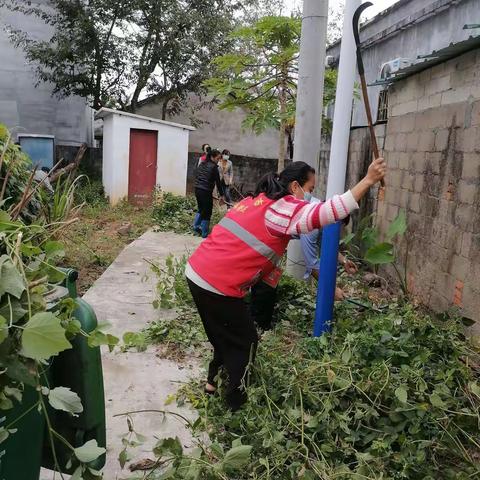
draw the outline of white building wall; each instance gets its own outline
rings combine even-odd
[[[180,195],[186,195],[186,184],[188,157],[189,130],[169,125],[117,114],[110,114],[104,119],[103,134],[103,181],[105,192],[113,205],[128,196],[129,170],[130,130],[135,129],[153,130],[158,132],[157,167],[156,184],[164,191]]]
[[[179,195],[186,195],[186,185],[188,161],[188,149],[189,135],[190,131],[170,126],[163,126],[158,131],[158,144],[159,146],[157,158],[157,185],[161,187],[163,191],[170,192]]]
[[[388,9],[367,22],[361,29],[362,53],[367,83],[372,83],[379,79],[381,65],[385,62],[401,57],[416,60],[418,55],[426,55],[446,47],[453,43],[464,41],[472,35],[478,35],[479,29],[462,29],[465,24],[478,23],[480,18],[480,0],[401,0]],[[352,126],[367,126],[363,101],[361,94],[354,102],[354,106],[352,118]],[[383,88],[379,86],[371,86],[368,91],[374,122],[377,116],[379,93]],[[327,54],[339,58],[341,43],[337,42],[327,49]],[[359,77],[355,80],[359,83]]]
[[[251,129],[243,127],[242,123],[246,117],[246,112],[238,108],[232,111],[218,109],[218,104],[212,103],[206,104],[195,95],[191,94],[188,101],[189,108],[185,109],[176,115],[168,117],[168,121],[191,125],[190,109],[196,110],[194,115],[199,124],[195,131],[191,132],[189,139],[189,152],[201,152],[201,145],[207,143],[220,150],[227,149],[234,155],[244,156],[256,158],[278,158],[279,131],[275,129],[267,129],[258,136]],[[144,103],[137,111],[138,114],[155,118],[161,118],[162,112],[162,105],[152,101]],[[211,101],[211,96],[206,99]]]
[[[56,145],[70,145],[75,146],[85,142],[89,145],[93,144],[92,127],[92,110],[88,106],[86,100],[77,96],[72,96],[61,99],[56,96],[52,96],[53,85],[43,82],[36,85],[37,79],[34,73],[35,64],[29,64],[22,50],[14,47],[10,41],[6,29],[8,25],[26,31],[35,39],[45,39],[50,37],[53,29],[33,14],[29,16],[16,12],[11,12],[4,7],[0,7],[0,123],[4,123],[11,130],[14,135],[23,134],[55,135]],[[35,0],[34,4],[47,4],[48,0]]]
[[[114,163],[115,165],[114,156],[114,145],[113,141],[114,137],[114,120],[115,116],[111,115],[103,120],[103,156],[102,177],[102,181],[106,195],[110,198],[118,196],[113,193],[114,179]]]

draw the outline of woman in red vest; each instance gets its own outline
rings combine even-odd
[[[258,340],[255,326],[243,298],[254,284],[262,280],[273,287],[277,284],[281,274],[279,264],[291,238],[342,220],[358,208],[358,201],[378,182],[385,176],[386,166],[382,157],[372,162],[364,179],[350,190],[323,203],[310,203],[306,200],[315,188],[315,170],[304,162],[293,162],[279,174],[268,174],[259,183],[253,196],[245,199],[229,211],[208,237],[197,249],[187,263],[186,274],[188,283],[209,340],[213,347],[214,354],[209,366],[207,382],[205,389],[207,393],[215,393],[215,379],[221,366],[228,372],[228,385],[226,391],[226,402],[232,410],[237,410],[246,400],[246,394],[242,384],[248,364],[254,357]]]

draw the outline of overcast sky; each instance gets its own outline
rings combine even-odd
[[[383,10],[384,10],[399,0],[372,0],[373,6],[368,8],[362,18],[370,18],[374,16]],[[303,5],[303,0],[284,0],[286,7],[290,10],[294,9]],[[329,0],[329,7],[337,11],[342,2],[341,0]]]

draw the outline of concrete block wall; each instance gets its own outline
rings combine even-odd
[[[255,158],[236,155],[231,155],[233,167],[234,182],[235,186],[241,190],[241,192],[246,193],[253,191],[260,178],[267,173],[277,170],[278,160],[265,158]],[[188,159],[187,182],[187,193],[193,193],[194,189],[195,173],[196,167],[201,153],[189,152]]]
[[[412,291],[426,304],[440,312],[452,306],[458,306],[464,314],[480,322],[480,52],[479,48],[392,85],[389,94],[390,114],[386,130],[385,155],[389,168],[385,200],[378,203],[378,223],[383,232],[402,208],[407,211],[408,233],[398,245],[402,264],[407,263],[408,279]],[[352,156],[355,150],[355,131],[353,131],[351,144]]]
[[[364,177],[373,158],[370,135],[369,131],[367,127],[362,127],[351,130],[345,189],[346,190],[352,187]],[[352,217],[351,229],[355,230],[360,220],[366,216],[374,213],[378,191],[375,187],[361,200],[359,213]],[[382,154],[384,149],[386,129],[386,123],[375,125],[375,131],[380,154]]]

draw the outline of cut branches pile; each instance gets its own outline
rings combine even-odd
[[[311,479],[433,480],[442,479],[468,480],[480,476],[478,429],[480,424],[480,393],[479,372],[472,365],[478,365],[480,355],[465,338],[461,318],[445,315],[443,320],[406,302],[391,302],[387,309],[358,311],[353,305],[339,304],[336,311],[336,324],[333,332],[318,339],[307,337],[311,327],[314,300],[310,286],[287,277],[280,284],[277,314],[280,323],[274,331],[263,335],[253,370],[253,380],[248,388],[249,402],[237,413],[229,412],[220,395],[210,396],[204,395],[201,379],[182,388],[177,397],[179,403],[189,403],[198,410],[199,418],[188,425],[197,436],[197,449],[186,453],[178,439],[160,439],[152,454],[155,459],[148,478],[272,480]],[[186,286],[177,281],[162,282],[162,297],[178,305],[188,302]]]

